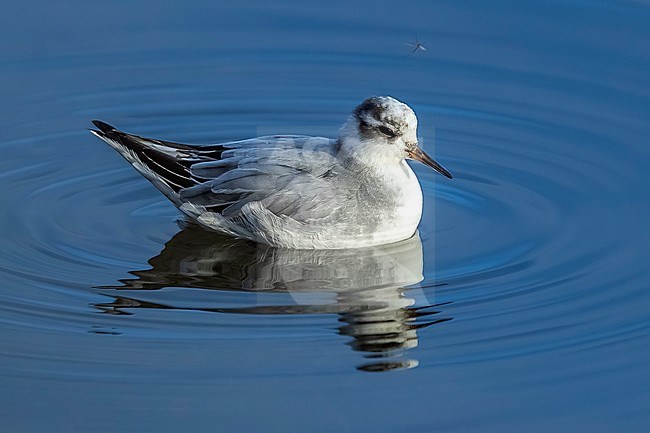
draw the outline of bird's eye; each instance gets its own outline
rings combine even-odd
[[[381,124],[378,128],[379,132],[380,132],[388,137],[393,138],[394,138],[397,136],[394,131],[393,131],[387,127],[382,125]]]

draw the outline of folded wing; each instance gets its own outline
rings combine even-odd
[[[123,132],[101,121],[92,121],[98,129],[90,131],[108,143],[133,165],[135,169],[148,179],[166,196],[179,207],[188,202],[200,209],[219,214],[224,218],[237,220],[245,206],[254,203],[277,217],[293,219],[300,223],[309,223],[325,217],[333,212],[332,205],[337,199],[325,200],[326,196],[332,196],[337,194],[330,180],[341,170],[336,161],[337,143],[333,140],[321,137],[297,136],[271,136],[212,145],[192,145],[147,138]]]

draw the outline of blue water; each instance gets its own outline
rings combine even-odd
[[[135,2],[8,2],[0,15],[0,237],[0,421],[3,431],[383,431],[388,432],[647,431],[650,421],[650,314],[648,156],[650,7],[642,1],[547,1],[330,2],[322,5],[287,2]],[[209,143],[273,133],[303,133],[333,136],[354,105],[373,94],[390,94],[410,104],[419,116],[422,146],[456,176],[450,181],[420,165],[413,165],[425,191],[425,209],[418,236],[398,244],[354,251],[322,252],[276,250],[211,234],[183,223],[177,210],[115,152],[85,131],[95,117],[135,133],[178,141]],[[411,53],[416,39],[427,48]]]

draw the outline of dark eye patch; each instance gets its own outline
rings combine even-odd
[[[382,125],[381,125],[377,127],[378,131],[387,136],[391,138],[395,138],[397,135],[396,133],[387,127]]]

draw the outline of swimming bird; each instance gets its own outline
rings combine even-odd
[[[421,219],[423,198],[420,184],[405,159],[419,161],[449,178],[451,174],[422,150],[417,141],[417,117],[409,106],[389,96],[376,96],[367,99],[355,108],[341,129],[338,139],[296,135],[268,136],[210,145],[194,145],[147,138],[120,131],[109,124],[96,120],[92,123],[99,129],[90,131],[115,149],[189,218],[205,228],[271,246],[298,249],[336,249],[366,247],[394,242],[409,238],[414,234]]]

